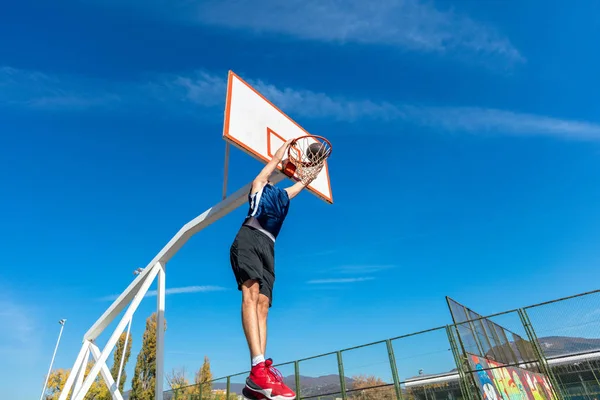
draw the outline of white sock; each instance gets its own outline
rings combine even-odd
[[[260,363],[265,361],[264,355],[262,354],[252,358],[252,368]]]

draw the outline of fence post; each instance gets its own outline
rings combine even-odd
[[[397,400],[401,400],[403,399],[402,395],[397,367],[392,343],[390,339],[387,339],[386,342],[389,360],[393,378],[396,395]]]
[[[298,361],[294,361],[295,378],[296,392],[296,398],[299,400],[301,400],[300,385],[300,378],[299,363]]]
[[[458,328],[456,325],[446,325],[446,331],[459,376],[459,384],[463,398],[468,399],[479,399],[481,394],[473,395],[471,388],[471,379],[475,379],[470,371],[470,367],[466,372],[464,367],[465,363],[466,352],[459,349],[452,331],[452,326],[455,330],[457,336],[462,348],[462,342]]]
[[[230,392],[230,376],[227,376],[226,393],[226,400],[229,400]]]
[[[337,350],[337,354],[338,368],[340,378],[341,390],[342,399],[345,400],[347,399],[344,371],[343,365],[342,352]]]
[[[552,386],[552,390],[557,399],[562,400],[563,398],[559,384],[552,370],[549,366],[541,348],[539,342],[527,313],[526,313],[525,309],[518,309],[518,313],[527,335],[532,345],[542,373],[546,375],[550,381]]]

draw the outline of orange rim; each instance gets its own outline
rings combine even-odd
[[[332,149],[331,143],[324,137],[316,135],[305,135],[294,139],[288,149],[288,156],[289,160],[297,164],[305,166],[310,166],[312,163],[301,160],[303,152],[297,147],[296,148],[296,143],[298,140],[310,138],[318,142],[325,144],[327,148],[327,154],[324,158],[323,162],[331,155]]]

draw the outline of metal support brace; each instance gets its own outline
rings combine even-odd
[[[101,363],[101,369],[100,371],[107,385],[112,396],[113,400],[124,400],[116,385],[114,381],[111,373],[106,364],[107,363]],[[99,359],[100,361],[101,355],[99,348],[93,343],[90,343],[90,348],[92,355],[97,364]]]
[[[341,351],[337,351],[338,370],[339,372],[340,380],[340,384],[342,399],[345,400],[347,399],[346,389],[346,385],[343,364],[342,353]]]
[[[539,344],[539,341],[528,316],[525,309],[518,309],[518,313],[527,335],[532,345],[538,359],[538,362],[542,373],[546,375],[551,382],[552,390],[557,400],[562,400],[563,398],[558,381],[548,364],[544,354]]]
[[[165,271],[165,265],[159,261],[157,265],[158,270],[157,274],[158,278],[157,287],[157,309],[156,354],[156,368],[155,391],[155,400],[163,400],[163,384],[164,362],[164,347],[165,325],[165,320],[164,316],[165,310],[165,290],[166,292],[165,280],[166,276]]]
[[[119,337],[124,330],[128,322],[144,297],[157,274],[160,268],[159,263],[150,268],[144,280],[138,288],[137,292],[133,295],[133,299],[127,310],[112,334],[102,352],[97,359],[95,364],[88,375],[84,380],[82,387],[79,391],[73,393],[73,400],[83,400],[103,366],[106,366],[106,360],[117,342]],[[60,400],[66,400],[66,397],[71,388],[68,381],[59,399]],[[92,344],[90,340],[90,348],[93,352]]]
[[[295,380],[296,392],[296,397],[297,399],[301,399],[301,395],[300,378],[300,374],[299,363],[298,361],[294,361]]]
[[[127,332],[123,350],[121,357],[120,365],[116,382],[117,386],[118,387],[120,386],[119,385],[124,365],[125,355],[126,357],[126,351],[130,335],[130,332],[132,321],[131,319],[128,324]]]
[[[392,343],[390,339],[387,339],[386,342],[389,360],[393,378],[396,395],[397,400],[401,400],[403,399],[401,390],[399,377]]]
[[[83,378],[88,360],[89,356],[89,347],[91,343],[85,340],[76,359],[73,367],[68,377],[64,387],[60,395],[59,400],[66,400],[68,395],[71,390],[76,379],[78,380],[76,388],[78,392],[83,382]],[[76,393],[75,389],[72,393]],[[75,373],[73,372],[78,371]]]
[[[228,141],[226,141],[225,146],[225,152],[224,175],[224,179],[222,193],[222,200],[225,200],[227,195],[228,172],[229,166],[229,161],[230,145]]]
[[[90,353],[90,347],[88,347],[92,344],[90,342],[86,342],[85,347],[86,345],[86,350],[85,355],[77,371],[77,374],[75,380],[75,386],[73,390],[73,394],[79,391],[83,383],[88,362]]]
[[[476,399],[480,398],[479,392],[477,395],[473,395],[471,388],[471,379],[473,379],[473,374],[465,370],[465,360],[466,354],[461,352],[458,346],[451,328],[456,329],[456,334],[459,335],[457,327],[454,325],[452,326],[446,326],[446,331],[451,348],[452,353],[459,373],[460,387],[463,398],[468,399]]]

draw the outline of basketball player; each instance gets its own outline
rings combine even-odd
[[[263,399],[282,400],[295,399],[295,394],[283,381],[281,374],[272,365],[272,359],[265,359],[267,336],[267,314],[272,305],[273,289],[275,280],[274,245],[288,212],[290,200],[300,193],[308,183],[297,182],[293,186],[282,189],[271,184],[268,179],[282,160],[293,140],[288,140],[275,154],[254,180],[249,195],[249,211],[230,249],[230,261],[239,289],[242,293],[242,323],[251,356],[251,371],[243,391],[244,396],[248,399]]]

